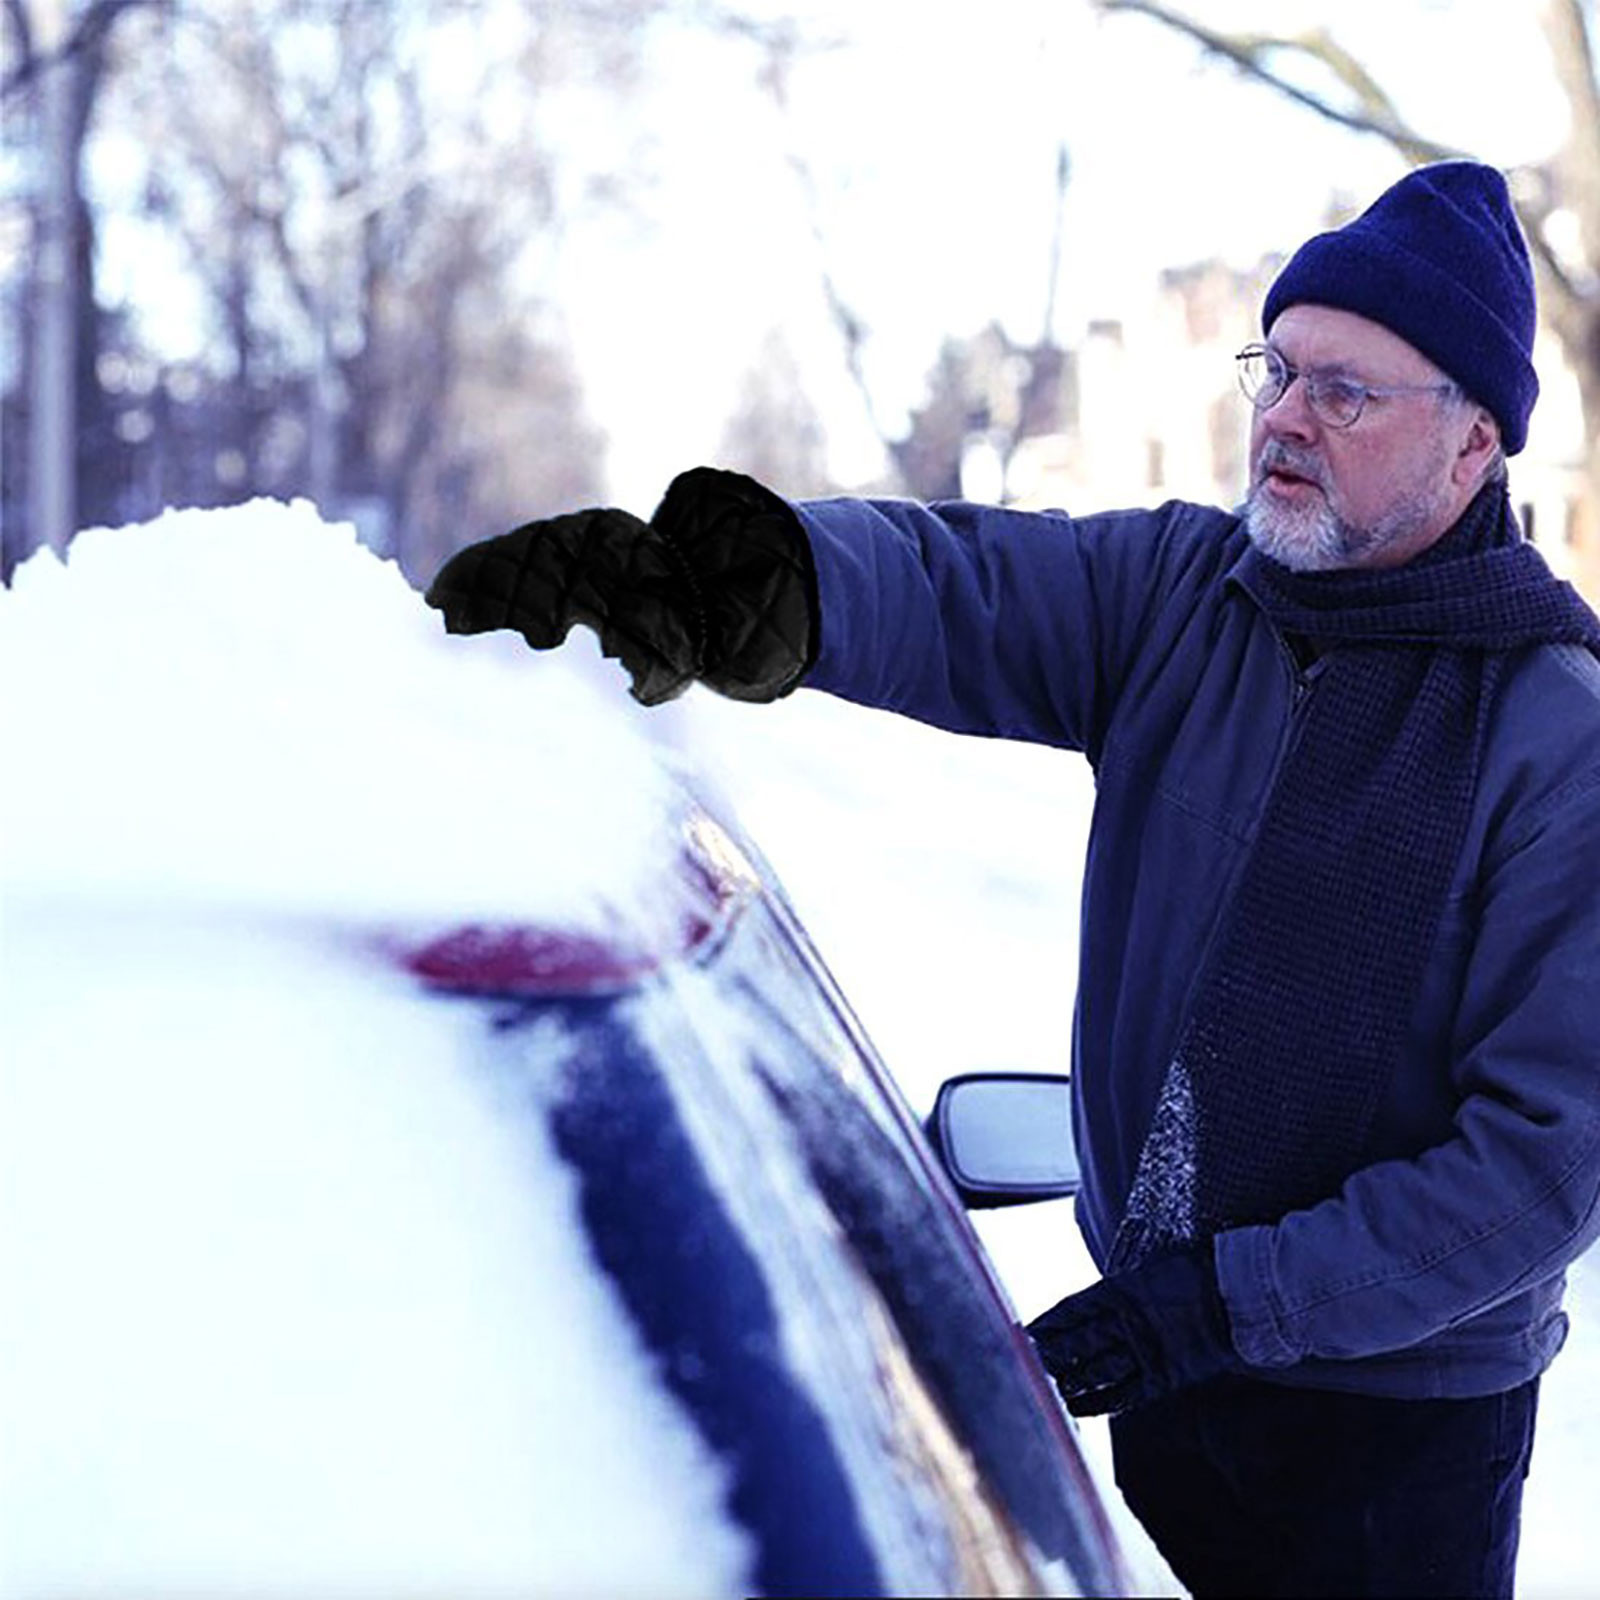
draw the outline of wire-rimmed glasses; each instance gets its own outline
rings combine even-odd
[[[1415,394],[1453,392],[1457,386],[1451,382],[1420,385],[1372,386],[1338,372],[1314,369],[1304,370],[1293,367],[1277,349],[1265,344],[1250,344],[1236,354],[1240,388],[1258,412],[1268,410],[1279,402],[1296,379],[1303,380],[1307,402],[1320,421],[1333,428],[1349,428],[1359,419],[1370,399]]]

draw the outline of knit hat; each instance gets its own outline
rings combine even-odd
[[[1501,173],[1477,162],[1451,161],[1415,169],[1392,186],[1363,213],[1342,228],[1314,236],[1301,246],[1274,282],[1263,305],[1263,331],[1292,303],[1314,303],[1354,312],[1388,328],[1424,354],[1497,418],[1506,454],[1521,450],[1539,385],[1530,359],[1536,327],[1535,291],[1528,251]]]

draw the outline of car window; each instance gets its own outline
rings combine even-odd
[[[730,1503],[761,1538],[763,1588],[818,1587],[817,1561],[845,1588],[987,1592],[1033,1587],[1040,1566],[1085,1592],[1111,1592],[1120,1580],[1106,1524],[1085,1465],[968,1228],[875,1057],[780,895],[750,890],[691,960],[670,965],[622,996],[500,1013],[494,1070],[544,1104],[558,1143],[579,1174],[590,1235],[661,1361],[666,1380],[731,1467]]]

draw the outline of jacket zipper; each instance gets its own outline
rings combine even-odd
[[[1321,658],[1302,668],[1300,660],[1282,632],[1274,626],[1272,631],[1280,652],[1290,676],[1291,688],[1291,717],[1298,714],[1313,685]]]
[[[1302,667],[1299,659],[1283,634],[1273,625],[1272,631],[1290,680],[1291,700],[1282,738],[1269,782],[1268,794],[1275,784],[1299,737],[1303,712],[1322,663],[1322,658],[1314,659],[1308,667]]]

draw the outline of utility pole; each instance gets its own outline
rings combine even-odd
[[[36,547],[47,546],[63,558],[76,528],[76,276],[79,265],[75,112],[84,66],[78,52],[64,49],[72,31],[72,0],[42,0],[38,13],[40,151],[33,299],[29,497],[31,540]]]

